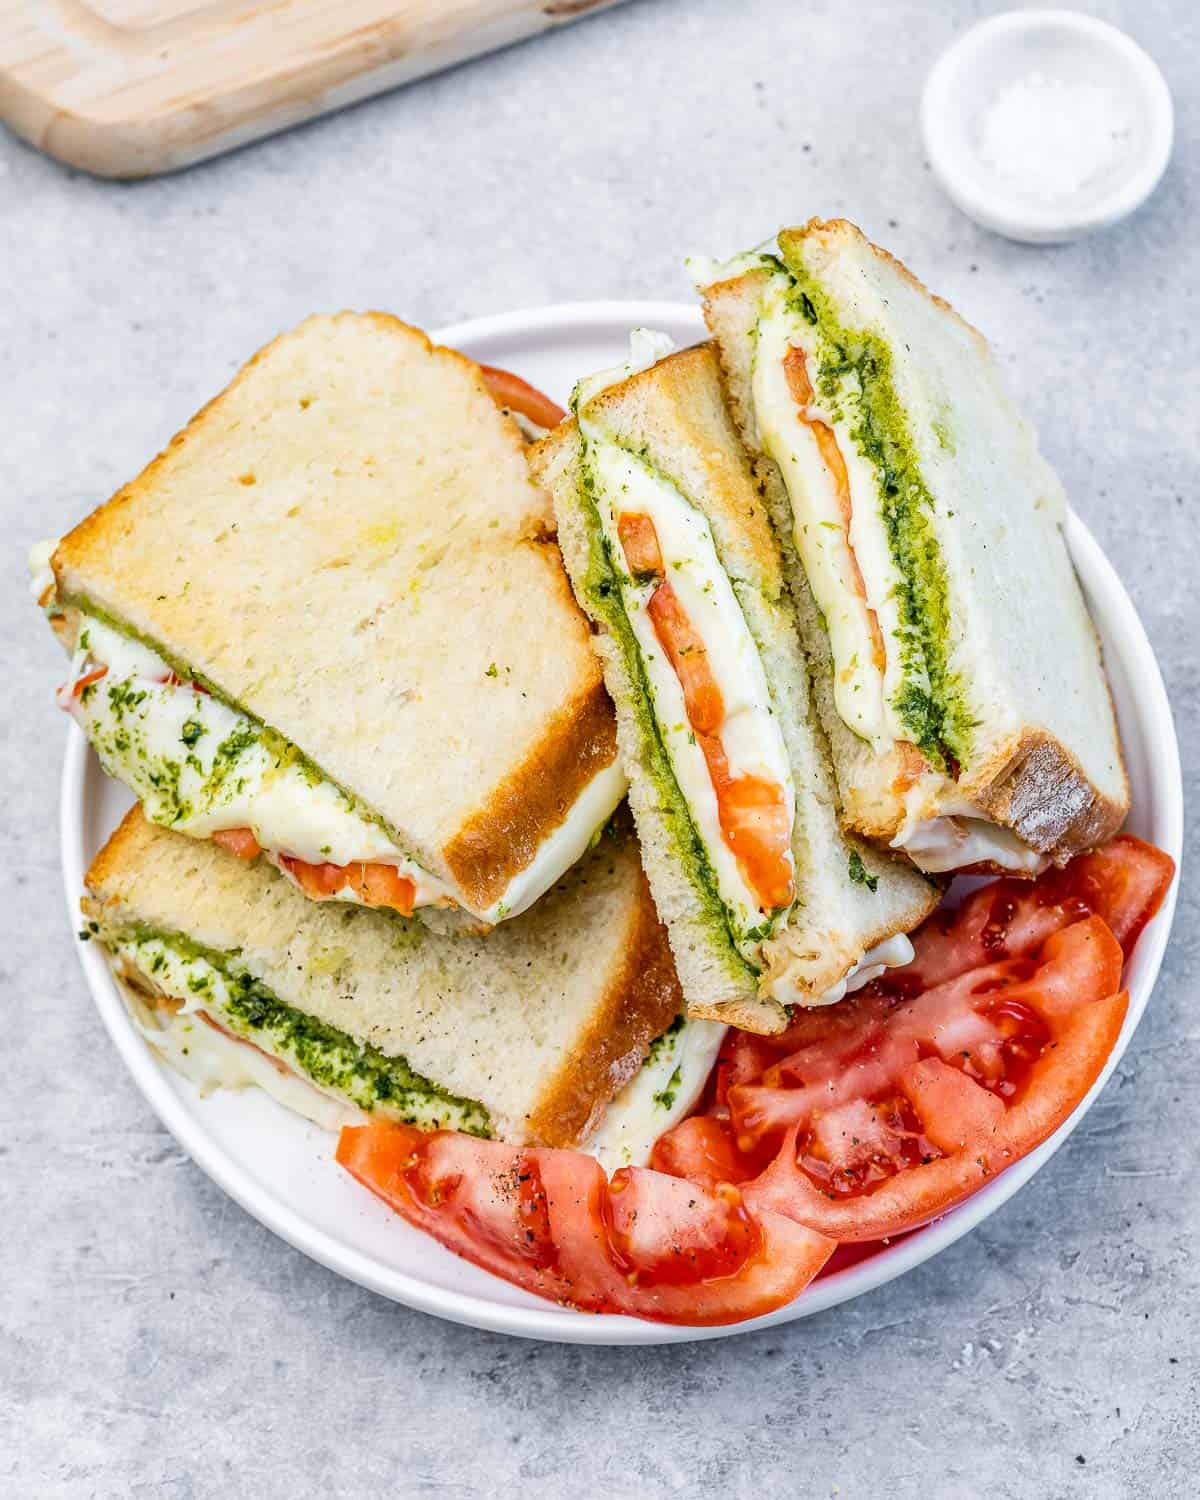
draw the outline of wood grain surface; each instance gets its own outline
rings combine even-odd
[[[28,142],[69,164],[104,177],[137,177],[170,171],[608,6],[618,0],[0,0],[0,118]]]

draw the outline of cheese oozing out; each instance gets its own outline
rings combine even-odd
[[[219,1022],[229,986],[222,972],[199,955],[183,955],[155,938],[110,940],[108,944],[126,1005],[139,1031],[157,1056],[205,1095],[217,1089],[260,1088],[279,1103],[330,1132],[365,1120],[368,1115],[340,1094],[325,1089],[245,1039],[209,1024],[206,1015]],[[596,1157],[610,1174],[622,1166],[645,1165],[658,1138],[692,1111],[706,1085],[727,1028],[719,1023],[679,1018],[653,1045],[643,1065],[611,1102],[599,1126],[581,1149]]]
[[[183,955],[158,939],[130,938],[106,942],[130,1016],[152,1050],[178,1073],[189,1079],[203,1096],[219,1088],[258,1087],[295,1112],[330,1132],[367,1118],[364,1113],[340,1095],[324,1089],[247,1040],[220,1028],[222,1007],[229,1002],[229,985],[222,971],[201,956]]]
[[[52,557],[57,545],[57,539],[44,539],[32,545],[28,552],[27,559],[30,576],[30,590],[33,597],[40,605],[51,600],[55,589],[55,579],[51,564]]]
[[[909,736],[894,707],[903,686],[914,677],[913,663],[903,666],[899,574],[876,499],[876,475],[813,378],[811,400],[802,408],[788,383],[787,364],[790,350],[801,350],[809,371],[818,370],[818,338],[815,329],[790,303],[791,279],[779,272],[764,287],[757,320],[752,381],[755,418],[763,448],[780,469],[793,515],[793,538],[829,638],[833,667],[833,698],[839,718],[881,755]],[[961,796],[950,778],[932,769],[922,778],[921,799],[930,805],[919,818],[910,812],[892,844],[927,873],[945,872],[985,861],[1015,872],[1038,873],[1046,859]],[[850,516],[847,524],[835,477],[818,440],[818,427],[824,427],[840,455],[849,491]]]
[[[600,1124],[581,1149],[594,1156],[610,1174],[621,1167],[645,1165],[658,1138],[692,1111],[705,1087],[727,1028],[718,1022],[680,1018],[653,1045],[640,1070],[612,1100]]]
[[[283,1068],[256,1047],[209,1024],[202,1013],[183,1006],[157,1004],[146,992],[146,973],[126,954],[116,965],[121,991],[133,1023],[153,1052],[173,1070],[191,1082],[203,1098],[221,1087],[233,1090],[255,1087],[326,1131],[336,1132],[344,1125],[361,1123],[367,1118],[363,1112],[339,1096],[328,1094],[290,1069]]]
[[[281,746],[256,721],[190,683],[178,682],[167,662],[151,648],[82,610],[75,654],[59,702],[88,735],[106,771],[133,789],[151,820],[201,839],[226,830],[249,828],[269,859],[290,879],[294,878],[281,856],[315,865],[383,864],[393,867],[412,884],[414,907],[447,907],[459,904],[449,887],[398,845],[378,822],[364,815],[340,788]],[[547,835],[531,861],[487,908],[466,908],[482,922],[492,923],[521,913],[570,868],[617,806],[627,785],[615,760],[588,783],[560,824]],[[365,904],[349,883],[336,893],[336,899]],[[104,676],[86,681],[103,666]]]
[[[839,982],[828,989],[814,1001],[811,997],[793,997],[797,1003],[805,1003],[810,1006],[835,1004],[849,994],[860,990],[890,968],[902,967],[912,962],[915,955],[913,945],[906,934],[895,934],[870,948]]]
[[[454,1097],[412,1071],[403,1058],[389,1057],[362,1041],[277,1000],[247,974],[222,968],[220,959],[181,946],[177,940],[131,931],[101,937],[137,1024],[157,1052],[202,1088],[260,1086],[293,1109],[330,1129],[380,1110],[425,1129],[460,1129],[490,1134],[487,1112],[475,1101]],[[158,1003],[132,1004],[139,991]],[[209,1033],[231,1042],[233,1051],[211,1040]]]
[[[790,823],[794,820],[795,794],[790,764],[759,653],[730,580],[718,558],[709,522],[667,478],[623,447],[581,408],[579,413],[601,526],[615,558],[624,556],[617,521],[622,513],[648,515],[656,532],[664,570],[685,615],[704,645],[708,665],[722,695],[725,716],[718,735],[733,776],[753,776],[782,789]],[[705,755],[690,724],[682,686],[647,610],[659,580],[641,580],[619,573],[623,602],[649,686],[652,710],[676,780],[714,872],[719,897],[727,911],[734,936],[753,963],[767,923],[775,925],[781,913],[765,911],[722,832],[716,791]]]
[[[1031,848],[1012,831],[990,819],[968,799],[959,795],[937,772],[928,772],[905,795],[905,819],[892,842],[892,847],[903,850],[917,867],[930,874],[947,873],[977,865],[989,865],[1018,874],[1037,876],[1050,864],[1048,857]]]

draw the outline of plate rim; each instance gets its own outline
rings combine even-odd
[[[65,895],[76,948],[90,994],[108,1034],[136,1086],[180,1147],[238,1205],[288,1244],[339,1275],[393,1301],[460,1324],[519,1337],[593,1345],[657,1345],[739,1335],[814,1315],[876,1289],[947,1249],[1013,1197],[1053,1156],[1090,1108],[1129,1045],[1156,983],[1173,922],[1182,860],[1183,806],[1182,772],[1173,718],[1158,662],[1135,607],[1108,558],[1078,515],[1068,508],[1066,534],[1069,552],[1091,591],[1105,593],[1105,616],[1126,655],[1133,654],[1140,677],[1138,691],[1148,704],[1147,726],[1153,729],[1151,781],[1164,804],[1155,812],[1165,834],[1159,844],[1176,859],[1177,872],[1162,909],[1139,940],[1129,1016],[1101,1075],[1070,1117],[1043,1143],[954,1210],[874,1256],[816,1282],[791,1303],[755,1320],[716,1328],[694,1328],[554,1307],[511,1305],[425,1281],[345,1244],[268,1188],[207,1132],[173,1089],[164,1068],[135,1029],[101,949],[79,936],[79,904],[84,872],[85,793],[90,746],[77,726],[70,724],[60,783],[60,851]],[[458,322],[429,335],[434,341],[455,347],[568,334],[666,324],[676,331],[704,336],[703,320],[695,305],[671,301],[609,299],[562,303],[498,313]]]

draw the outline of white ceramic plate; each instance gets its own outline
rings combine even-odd
[[[998,1208],[1046,1162],[1089,1107],[1127,1045],[1147,1003],[1167,939],[1176,898],[1173,887],[1164,909],[1143,935],[1129,968],[1130,1009],[1117,1047],[1096,1087],[1052,1138],[944,1218],[869,1257],[817,1280],[795,1303],[761,1319],[729,1328],[696,1329],[573,1312],[533,1298],[452,1255],[399,1219],[349,1178],[332,1160],[333,1139],[255,1091],[220,1091],[205,1098],[157,1061],[133,1026],[98,945],[79,944],[81,964],[102,1019],[137,1085],[181,1146],[235,1201],[289,1243],[340,1274],[399,1302],[462,1323],[527,1337],[592,1344],[653,1344],[715,1337],[776,1324],[821,1311],[882,1284],[944,1249]],[[1181,858],[1182,790],[1176,738],[1160,673],[1140,622],[1115,573],[1082,523],[1072,516],[1067,537],[1106,650],[1135,798],[1130,829]],[[666,330],[680,343],[694,342],[704,331],[696,308],[672,303],[606,302],[569,305],[480,319],[444,330],[435,337],[485,362],[512,369],[562,401],[576,378],[624,358],[628,329],[639,324]],[[61,838],[66,894],[74,921],[85,869],[131,800],[123,788],[105,778],[83,735],[72,726],[62,783]]]

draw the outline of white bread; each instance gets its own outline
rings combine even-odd
[[[944,811],[963,799],[1039,853],[1060,862],[1112,835],[1128,811],[1128,791],[1113,710],[1095,635],[1062,536],[1064,499],[1057,479],[1038,451],[1033,432],[1009,403],[984,339],[851,224],[814,222],[778,236],[783,263],[815,306],[820,337],[831,327],[854,355],[875,341],[889,352],[891,390],[931,503],[926,510],[947,586],[947,679],[956,683],[969,731]],[[755,471],[778,532],[813,674],[816,703],[831,744],[845,826],[884,844],[896,837],[905,820],[904,794],[926,767],[918,750],[903,740],[883,755],[849,731],[834,705],[831,647],[793,541],[793,512],[779,467],[765,454],[751,386],[760,298],[773,272],[757,268],[704,288],[706,318],[720,350],[730,408],[755,461]],[[834,429],[844,454],[855,447],[853,403],[846,399]],[[859,489],[866,464],[851,464],[854,515],[879,501]]]
[[[223,956],[264,984],[279,1000],[407,1063],[442,1089],[486,1107],[494,1134],[513,1141],[572,1146],[588,1134],[612,1096],[637,1071],[649,1047],[679,1012],[682,1001],[664,932],[653,907],[630,832],[608,834],[535,908],[486,936],[443,937],[393,915],[335,903],[315,904],[263,862],[247,864],[211,845],[154,826],[135,807],[117,829],[88,872],[84,908],[102,941],[114,943],[133,930],[177,935]]]
[[[527,475],[522,433],[494,403],[477,365],[385,314],[313,316],[260,352],[145,471],[62,540],[52,561],[61,602],[88,601],[296,745],[330,779],[379,817],[398,844],[477,909],[489,907],[563,818],[582,788],[616,756],[611,710],[555,545],[549,507]]]
[[[618,737],[643,856],[658,909],[667,925],[689,1013],[761,1032],[776,1032],[787,1022],[783,1006],[766,992],[777,971],[787,970],[797,989],[813,997],[836,984],[874,943],[914,927],[936,902],[937,892],[926,880],[889,858],[846,842],[839,831],[827,748],[810,709],[806,669],[797,641],[771,526],[751,480],[745,453],[725,411],[714,351],[705,345],[678,353],[604,391],[586,404],[586,415],[668,477],[709,522],[721,565],[729,576],[762,660],[796,787],[797,812],[793,844],[799,905],[787,928],[768,943],[768,972],[761,979],[735,948],[710,886],[688,854],[693,827],[647,708],[647,697],[621,625],[621,606],[604,588],[602,550],[594,511],[581,487],[581,439],[574,419],[563,424],[529,452],[532,470],[554,497],[563,552],[577,596],[597,626],[595,641],[618,717]],[[852,849],[877,889],[848,877]]]

